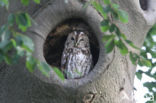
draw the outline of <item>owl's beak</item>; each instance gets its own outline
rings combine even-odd
[[[78,43],[75,43],[75,47],[79,46],[78,45]]]

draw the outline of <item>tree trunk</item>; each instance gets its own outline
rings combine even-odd
[[[128,55],[122,56],[117,48],[114,49],[112,53],[108,54],[105,53],[104,43],[103,45],[101,38],[103,34],[100,30],[100,22],[102,19],[98,12],[90,5],[87,9],[82,8],[82,2],[74,0],[68,0],[68,3],[65,3],[64,0],[42,0],[40,5],[36,5],[32,1],[29,6],[25,7],[20,4],[19,0],[11,1],[9,11],[8,13],[5,9],[0,9],[0,25],[6,23],[6,19],[9,13],[19,11],[26,11],[31,15],[35,22],[26,34],[30,36],[33,40],[35,44],[34,56],[40,60],[45,61],[43,50],[43,46],[47,36],[57,25],[67,19],[75,18],[79,18],[86,22],[90,27],[94,33],[94,34],[97,39],[99,47],[99,55],[98,60],[92,71],[88,75],[83,78],[74,80],[67,80],[61,81],[54,72],[52,69],[50,73],[50,78],[43,76],[37,69],[33,74],[27,71],[24,65],[24,59],[20,60],[22,61],[16,65],[12,66],[7,66],[4,64],[0,64],[0,103],[135,103],[133,95],[133,85],[136,68],[131,62]],[[132,41],[139,47],[141,47],[148,31],[151,26],[146,25],[151,23],[145,14],[149,11],[143,11],[140,7],[139,1],[133,0],[114,0],[122,9],[128,12],[129,16],[129,21],[126,25],[114,20],[123,33],[125,33],[128,39]],[[129,49],[134,52],[139,53],[131,48]],[[153,16],[150,18],[155,18]],[[155,22],[154,19],[152,23]],[[150,8],[150,5],[147,7]]]

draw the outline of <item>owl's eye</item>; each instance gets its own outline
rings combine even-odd
[[[71,36],[71,40],[74,40],[73,36],[72,38]]]

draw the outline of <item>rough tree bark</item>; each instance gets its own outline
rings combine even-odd
[[[49,78],[44,77],[37,69],[33,74],[28,72],[24,65],[24,59],[19,64],[12,66],[7,66],[4,64],[0,64],[0,103],[135,103],[133,96],[133,85],[136,67],[130,61],[128,56],[122,56],[116,48],[112,53],[108,54],[105,53],[104,45],[101,41],[102,34],[99,27],[100,23],[102,19],[100,16],[92,6],[90,6],[86,9],[82,9],[82,2],[74,0],[68,0],[68,3],[65,3],[64,0],[42,0],[41,4],[37,5],[31,2],[28,7],[23,7],[19,2],[19,0],[11,0],[9,12],[4,9],[0,8],[0,26],[6,22],[6,18],[9,13],[19,11],[26,11],[32,16],[36,23],[28,30],[27,34],[34,40],[35,46],[35,51],[34,56],[41,60],[41,61],[45,61],[43,54],[43,45],[46,38],[49,32],[57,25],[62,21],[69,18],[80,18],[87,22],[93,30],[95,35],[98,40],[100,48],[99,58],[97,63],[92,71],[85,77],[81,79],[77,80],[69,80],[61,81],[53,71],[51,71],[51,77]],[[153,21],[149,21],[146,14],[151,12],[141,10],[140,5],[138,0],[113,0],[119,4],[122,9],[128,12],[129,16],[129,23],[124,24],[114,21],[118,25],[122,32],[126,34],[127,38],[134,42],[138,47],[141,47],[148,31],[151,26],[147,25],[148,24],[154,23],[154,17],[152,14],[150,17]],[[131,48],[132,51],[137,52]],[[153,2],[152,0],[149,2]],[[150,4],[148,7],[150,8]]]

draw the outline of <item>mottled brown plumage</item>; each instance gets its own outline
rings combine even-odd
[[[84,30],[79,29],[75,30],[77,29],[74,30],[70,33],[69,34],[65,43],[64,50],[62,54],[61,64],[61,68],[65,75],[67,79],[73,79],[80,78],[86,75],[87,75],[90,70],[92,66],[92,55],[90,51],[90,46],[88,36],[88,32]]]

